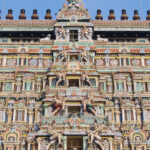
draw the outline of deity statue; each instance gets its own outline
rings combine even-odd
[[[41,114],[39,110],[37,113],[37,122],[41,122],[42,115]]]
[[[88,83],[90,87],[91,85],[92,87],[92,85],[89,78],[89,74],[86,70],[84,73],[84,74],[81,75],[81,82],[83,86],[85,81],[87,83]]]
[[[89,39],[89,29],[84,26],[81,32],[81,38],[84,39]]]
[[[54,113],[53,111],[52,115],[56,115],[58,111],[62,110],[60,109],[64,110],[65,108],[64,109],[65,99],[62,97],[58,97],[60,98],[55,97],[54,100]]]
[[[50,136],[51,134],[50,139],[50,143],[47,145],[46,150],[50,150],[51,146],[55,144],[57,140],[58,142],[58,146],[61,147],[63,146],[62,139],[62,133],[60,132],[55,131],[57,130],[49,130]]]
[[[66,35],[66,31],[62,25],[57,31],[58,35],[58,39],[65,39]]]
[[[83,50],[81,54],[81,61],[89,62],[88,61],[88,54],[87,50]]]
[[[103,116],[104,114],[104,110],[102,106],[94,106],[95,111],[98,117],[99,116]]]
[[[100,149],[105,150],[104,146],[102,144],[101,140],[101,136],[99,135],[99,131],[97,130],[93,130],[95,131],[88,131],[88,134],[89,144],[93,144],[94,143],[99,146]]]
[[[61,58],[60,62],[66,61],[67,62],[68,53],[67,52],[64,48],[60,53]]]
[[[56,87],[58,87],[59,83],[63,82],[64,81],[65,83],[66,78],[66,74],[61,71],[57,74],[58,80],[56,84]]]
[[[88,95],[88,98],[82,101],[84,111],[87,110],[91,112],[96,116],[97,116],[97,114],[93,108],[92,109],[92,104],[94,101],[94,96],[92,95]]]

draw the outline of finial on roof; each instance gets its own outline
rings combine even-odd
[[[99,8],[97,11],[97,14],[95,18],[97,20],[103,20],[103,16],[101,14],[101,10]]]
[[[121,20],[128,20],[128,17],[125,9],[123,9],[122,12]]]
[[[36,9],[34,9],[33,12],[33,14],[31,18],[33,20],[38,20],[39,18],[37,13],[38,13]]]
[[[115,18],[116,18],[114,14],[114,10],[112,8],[109,12],[109,14],[108,19],[111,20],[115,20]]]
[[[145,19],[150,20],[150,10],[148,10],[147,13],[147,18]]]
[[[25,10],[23,9],[21,9],[19,17],[19,20],[26,20]]]
[[[6,17],[7,20],[13,20],[13,15],[12,14],[13,12],[11,8],[10,10],[9,8],[8,13]]]
[[[138,13],[138,10],[134,10],[134,13],[133,20],[140,20],[140,17]]]
[[[52,18],[51,11],[52,10],[48,9],[46,11],[45,19],[47,20],[51,20]]]

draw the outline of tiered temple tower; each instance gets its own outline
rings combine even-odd
[[[26,20],[25,10],[22,10],[18,20],[13,20],[12,10],[8,11],[7,20],[0,20],[0,150],[150,150],[150,31],[149,10],[147,20],[141,22],[136,9],[134,13],[133,21],[129,20],[125,10],[122,10],[121,21],[115,21],[115,17],[114,10],[110,10],[109,20],[104,20],[100,10],[97,11],[96,20],[92,20],[87,10],[83,6],[79,0],[67,0],[67,4],[59,11],[56,20],[52,20],[51,10],[47,10],[45,20],[39,20],[37,9],[33,11],[32,20]]]

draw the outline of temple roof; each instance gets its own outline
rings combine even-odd
[[[117,21],[113,20],[92,20],[91,23],[95,26],[93,27],[106,28],[111,28],[109,27],[114,28],[118,27],[127,28],[143,28],[150,29],[150,21],[145,21],[147,20],[143,21],[141,20],[134,21],[128,20],[124,21],[116,20]],[[56,20],[0,20],[0,27],[42,27],[40,28],[45,27],[49,28],[50,27],[54,27],[54,25],[56,22]]]
[[[56,21],[54,20],[0,20],[0,27],[53,27]]]

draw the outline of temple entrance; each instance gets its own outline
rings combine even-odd
[[[68,108],[68,112],[74,114],[78,113],[79,115],[80,111],[80,106],[69,106]]]
[[[67,150],[83,150],[83,137],[81,136],[68,136],[67,139]]]
[[[77,79],[69,79],[69,87],[79,87],[79,80]]]

